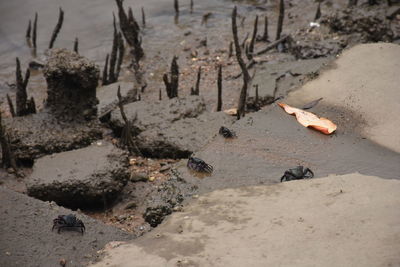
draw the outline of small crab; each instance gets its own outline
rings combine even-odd
[[[287,181],[303,179],[312,178],[314,177],[314,173],[308,168],[304,168],[303,166],[297,166],[297,167],[287,170],[281,178],[280,182]]]
[[[57,231],[59,234],[62,228],[79,228],[82,234],[83,234],[85,230],[85,226],[83,222],[81,220],[77,219],[75,215],[71,214],[67,215],[59,215],[55,220],[54,218],[53,223],[52,232],[55,228],[59,229]]]
[[[223,136],[225,138],[233,138],[237,137],[235,132],[223,126],[219,129],[219,134]]]
[[[188,168],[198,172],[212,173],[213,171],[213,167],[201,159],[199,158],[193,157],[189,157],[187,164],[187,166]]]

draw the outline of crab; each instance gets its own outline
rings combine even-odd
[[[85,230],[85,226],[83,222],[81,220],[77,219],[75,215],[71,214],[67,215],[59,215],[57,218],[53,220],[53,225],[52,230],[53,232],[54,228],[57,228],[57,232],[60,233],[60,230],[63,228],[79,228],[82,234],[83,234]]]
[[[308,168],[304,168],[303,166],[297,166],[297,167],[287,170],[281,178],[280,182],[287,181],[303,179],[312,178],[314,177],[314,173]]]
[[[223,136],[225,138],[233,138],[237,137],[235,132],[223,126],[219,129],[219,134]]]
[[[213,167],[201,159],[199,158],[193,157],[189,157],[187,164],[187,167],[190,169],[198,172],[211,173],[213,172]]]

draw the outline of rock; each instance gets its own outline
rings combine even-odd
[[[140,150],[145,156],[159,158],[185,158],[205,145],[217,134],[220,127],[224,125],[229,126],[236,119],[221,112],[206,112],[196,118],[187,118],[174,122],[171,124],[161,124],[156,128],[149,129],[139,134],[137,143]]]
[[[146,130],[154,129],[160,125],[168,125],[173,122],[185,118],[192,118],[196,117],[205,111],[205,103],[202,97],[196,96],[189,96],[186,98],[179,98],[167,99],[160,101],[149,102],[143,101],[139,101],[125,105],[124,108],[126,115],[129,120],[134,120],[133,127],[133,134],[136,135]],[[124,125],[124,122],[121,116],[119,109],[115,109],[111,114],[110,125],[116,134],[119,136]]]
[[[159,171],[161,172],[165,172],[169,170],[170,170],[171,166],[169,165],[165,165],[161,167]]]
[[[99,74],[99,68],[94,63],[74,52],[64,49],[51,49],[49,57],[44,69],[44,74],[48,87],[47,93],[48,95],[46,106],[51,109],[52,113],[64,119],[78,119],[82,118],[89,119],[95,117],[97,111],[96,106],[97,102],[96,95],[96,88],[98,84]]]
[[[0,187],[0,213],[3,217],[0,221],[1,236],[0,249],[1,253],[0,258],[1,266],[57,266],[62,258],[68,259],[66,266],[86,266],[89,261],[86,257],[89,253],[92,259],[98,256],[97,251],[108,243],[114,240],[119,240],[124,241],[134,238],[135,236],[111,226],[105,224],[100,221],[87,216],[59,206],[53,203],[45,202],[32,198],[24,194],[15,192],[4,187]],[[63,231],[60,235],[56,231],[51,231],[52,221],[59,215],[64,215],[67,214],[74,214],[85,223],[86,231],[83,235],[77,231]],[[9,252],[9,256],[4,256],[4,252]],[[45,251],[51,251],[51,253],[42,253]],[[93,240],[97,240],[94,244]]]
[[[148,180],[148,175],[145,173],[133,173],[130,178],[130,181],[135,182],[147,182]]]
[[[27,180],[27,190],[29,195],[45,201],[55,201],[57,204],[69,207],[80,208],[94,206],[102,206],[105,200],[112,200],[123,188],[129,178],[128,161],[126,153],[109,143],[103,142],[102,146],[94,145],[82,149],[50,155],[39,159],[35,162],[31,176]]]
[[[126,210],[131,209],[135,209],[137,207],[137,203],[134,201],[132,201],[127,204],[126,205],[124,208]]]
[[[172,212],[171,208],[170,208],[166,206],[159,206],[155,207],[151,207],[147,208],[144,215],[143,216],[146,222],[150,224],[153,227],[155,227],[159,225],[167,215],[171,214]]]
[[[17,160],[26,165],[31,165],[34,159],[50,154],[81,148],[89,145],[94,141],[102,138],[102,132],[99,125],[96,121],[91,121],[84,124],[73,122],[63,122],[58,120],[50,114],[43,112],[42,113],[32,114],[27,116],[10,118],[4,118],[4,124],[10,134],[11,142],[11,147]]]
[[[100,120],[111,113],[111,111],[117,108],[118,103],[117,92],[120,86],[120,91],[123,103],[127,103],[135,101],[135,97],[133,85],[132,83],[124,82],[119,82],[103,86],[97,88],[97,97],[99,101],[98,107],[99,115]]]

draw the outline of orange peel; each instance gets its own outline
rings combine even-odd
[[[305,127],[309,127],[328,135],[333,133],[337,128],[337,127],[338,126],[328,119],[322,117],[318,117],[318,116],[310,112],[305,111],[301,109],[295,108],[283,103],[278,103],[279,106],[285,110],[288,114],[295,115],[298,122]]]

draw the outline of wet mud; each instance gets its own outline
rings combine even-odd
[[[277,183],[286,169],[301,165],[311,168],[317,177],[354,172],[386,178],[399,177],[399,154],[381,147],[362,137],[356,129],[365,125],[362,116],[351,111],[319,103],[313,110],[340,123],[350,120],[357,125],[342,128],[332,136],[325,136],[303,127],[273,103],[318,76],[343,49],[365,42],[397,42],[400,37],[400,18],[383,3],[372,7],[363,4],[356,8],[347,8],[347,1],[324,1],[321,6],[322,18],[314,20],[315,1],[287,1],[282,34],[291,36],[274,49],[253,57],[253,65],[248,69],[254,77],[248,92],[247,109],[253,112],[238,121],[223,112],[216,112],[218,104],[217,73],[220,66],[222,71],[222,110],[236,108],[242,84],[241,72],[234,54],[230,53],[232,7],[238,6],[239,37],[244,50],[249,44],[255,16],[269,16],[269,41],[256,41],[254,51],[261,51],[274,39],[278,20],[277,1],[195,1],[194,10],[190,11],[189,1],[181,4],[176,17],[171,1],[124,1],[125,10],[132,6],[135,19],[140,22],[140,5],[146,12],[146,26],[140,24],[141,44],[145,54],[138,65],[127,46],[117,83],[102,85],[100,72],[113,45],[113,12],[118,14],[115,1],[42,1],[35,3],[23,0],[0,3],[3,16],[0,31],[4,37],[0,45],[0,106],[5,116],[4,123],[10,133],[11,145],[20,168],[27,178],[11,179],[13,169],[0,172],[2,185],[22,193],[27,193],[44,200],[52,200],[67,207],[81,208],[96,221],[80,213],[89,231],[83,236],[48,234],[52,221],[58,214],[69,210],[1,188],[0,196],[4,201],[3,212],[7,215],[0,223],[11,230],[2,234],[0,261],[10,266],[54,266],[62,257],[68,261],[67,266],[80,266],[95,259],[95,251],[101,249],[108,241],[132,239],[156,227],[171,213],[182,209],[182,203],[198,194],[224,188]],[[12,118],[6,99],[8,93],[14,103],[16,91],[14,59],[20,57],[23,70],[29,66],[32,75],[27,87],[28,95],[35,98],[38,114]],[[127,119],[134,126],[129,129],[141,154],[128,157],[121,151],[123,131],[127,124],[118,107],[117,89],[120,89]],[[162,76],[169,75],[171,61],[176,55],[179,68],[178,98],[168,98]],[[191,155],[202,158],[214,167],[213,175],[203,176],[187,170],[185,159]],[[39,14],[37,49],[30,48],[23,38],[28,20],[33,18],[36,10]],[[64,23],[55,42],[56,49],[48,51],[48,41],[56,23],[59,5],[65,11]],[[227,140],[217,134],[222,125],[237,132],[238,138]],[[106,143],[111,150],[118,150],[118,156],[109,156],[109,151],[97,151],[96,145]],[[73,49],[75,37],[79,37],[79,54],[58,47]],[[35,177],[50,183],[50,187],[38,190],[39,181]],[[39,230],[29,228],[29,220],[44,226]],[[199,96],[192,96],[193,88],[199,88]],[[37,245],[36,238],[43,240],[44,246]],[[202,75],[197,84],[199,67]],[[19,255],[18,244],[24,244]],[[258,36],[263,32],[260,22]],[[319,26],[310,26],[310,22],[316,22]],[[73,175],[77,183],[69,181]],[[123,233],[114,226],[131,233]],[[16,21],[15,17],[27,18]],[[8,211],[13,204],[16,208]]]

